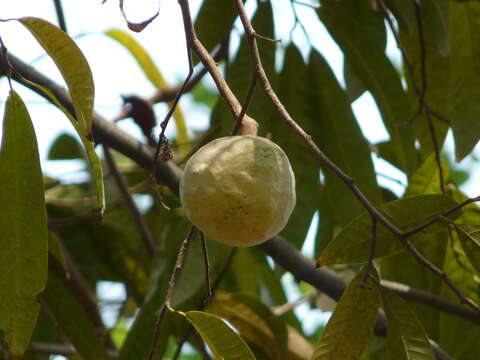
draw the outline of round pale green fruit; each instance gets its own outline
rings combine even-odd
[[[187,218],[208,237],[224,244],[240,247],[258,245],[279,233],[285,226],[294,208],[296,199],[295,190],[295,178],[287,156],[280,147],[268,139],[255,136],[246,135],[219,138],[200,148],[187,162],[180,184],[180,198]]]

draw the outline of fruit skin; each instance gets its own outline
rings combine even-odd
[[[180,184],[180,199],[188,219],[208,237],[224,244],[243,247],[257,245],[269,239],[280,232],[285,226],[294,208],[296,199],[294,175],[287,157],[281,148],[268,139],[256,136],[245,135],[219,138],[202,147],[188,160]]]

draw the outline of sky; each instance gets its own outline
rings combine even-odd
[[[103,6],[100,0],[63,0],[64,9],[69,33],[77,42],[90,64],[94,77],[96,90],[95,109],[107,119],[112,119],[118,114],[121,104],[120,94],[136,94],[147,98],[154,93],[154,87],[147,81],[131,56],[119,45],[101,33],[110,28],[128,29],[118,9],[118,0],[108,0]],[[162,0],[159,17],[142,32],[138,34],[131,33],[149,52],[167,80],[173,84],[180,82],[186,75],[188,68],[182,22],[179,7],[176,0]],[[78,180],[78,173],[84,166],[78,161],[47,161],[48,149],[56,137],[63,132],[75,133],[64,115],[43,99],[18,84],[13,85],[26,103],[36,130],[43,170],[48,174],[56,176],[67,182]],[[9,51],[58,82],[63,83],[61,76],[53,63],[29,33],[17,21],[0,23],[0,34]],[[318,20],[313,10],[307,6],[295,5],[298,15],[305,27],[313,44],[326,58],[339,81],[343,86],[343,58],[342,53]],[[351,105],[365,137],[372,143],[387,140],[388,136],[374,101],[370,94],[366,93]],[[0,13],[3,19],[31,16],[41,17],[56,24],[56,17],[52,0],[0,0]],[[289,0],[274,0],[273,5],[276,18],[282,21],[276,24],[276,38],[287,44],[294,23]],[[206,108],[193,102],[190,95],[182,96],[180,104],[187,115],[187,124],[190,130],[200,130],[208,126],[209,113]],[[142,21],[156,12],[158,1],[146,0],[141,1],[125,0],[125,10],[130,21]],[[373,157],[377,172],[396,179],[405,184],[407,180],[403,174],[382,160]],[[325,316],[320,313],[313,314],[306,304],[297,310],[300,317],[305,319],[305,325],[311,329]],[[308,43],[301,29],[297,28],[293,33],[293,40],[306,55],[308,51]],[[377,180],[400,196],[405,187],[380,175]],[[387,54],[398,63],[400,56],[390,33],[387,42]],[[123,293],[113,284],[101,284],[101,294],[110,300],[112,293]],[[8,93],[8,83],[3,78],[0,82],[0,112],[3,113],[4,103]],[[315,217],[307,241],[302,251],[311,256],[316,222]],[[138,128],[128,119],[119,124],[131,134],[141,138]],[[292,286],[292,279],[286,280],[290,300],[298,297],[298,291]],[[478,195],[473,180],[462,188],[471,196]],[[242,33],[241,24],[236,22],[236,37],[232,42],[232,52],[238,45],[238,34]],[[155,110],[158,118],[162,118],[166,111],[165,105],[156,105]],[[200,5],[200,0],[190,0],[192,14],[196,14]],[[247,0],[246,6],[250,15],[255,10],[255,1]],[[446,147],[451,152],[453,141],[450,133]],[[467,158],[461,165],[468,168],[474,163]],[[171,125],[167,131],[167,137],[175,134]],[[473,178],[479,174],[476,168]]]

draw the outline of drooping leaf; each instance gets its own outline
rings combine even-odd
[[[314,256],[318,257],[322,251],[326,248],[329,243],[334,237],[335,231],[340,228],[335,226],[335,222],[333,208],[327,195],[324,187],[322,186],[319,191],[318,210],[319,215],[318,218],[318,228],[316,236],[315,245],[315,249]]]
[[[243,36],[236,56],[226,70],[226,80],[239,101],[242,103],[247,95],[250,84],[251,76],[253,69],[251,61],[251,57],[247,38]],[[250,104],[248,108],[247,114],[257,120],[260,125],[260,132],[269,131],[264,127],[269,125],[270,118],[273,108],[259,84],[257,84]],[[274,30],[272,6],[269,1],[260,3],[252,19],[252,23],[257,33],[270,38],[274,38]],[[223,136],[230,134],[236,120],[232,115],[224,100],[220,98],[211,116],[211,126],[220,126],[219,132]],[[275,86],[275,43],[264,41],[259,43],[259,51],[263,66],[267,75],[272,82],[272,86]],[[229,6],[225,5],[221,5],[223,13],[224,8]]]
[[[416,316],[414,312],[410,309],[405,301],[397,295],[382,287],[381,294],[384,308],[388,323],[387,334],[387,342],[389,350],[390,359],[401,360],[434,360],[435,358],[426,333],[422,325]]]
[[[364,287],[361,283],[364,277],[364,270],[359,272],[346,289],[336,306],[336,308],[325,329],[323,334],[315,348],[312,360],[331,360],[344,359],[359,360],[367,345],[372,327],[376,320],[380,301],[380,296],[378,287],[369,275]]]
[[[4,129],[0,153],[0,203],[3,207],[0,211],[0,288],[0,327],[11,352],[17,356],[21,356],[27,347],[35,327],[40,306],[36,298],[44,288],[47,278],[47,261],[48,243],[47,220],[44,199],[44,189],[36,138],[29,114],[22,100],[12,89],[7,100],[3,122]]]
[[[80,146],[79,142],[71,135],[67,133],[64,133],[57,137],[57,138],[50,148],[48,156],[48,160],[59,160],[78,159],[83,157]]]
[[[435,154],[431,154],[412,176],[409,182],[409,186],[404,196],[405,197],[414,195],[431,194],[441,194],[442,192],[441,188],[438,164],[435,157]],[[441,165],[444,182],[448,181],[449,171],[448,165],[443,161],[441,161]]]
[[[323,57],[317,51],[311,51],[309,66],[310,82],[313,86],[311,103],[316,105],[312,114],[317,123],[317,132],[320,147],[324,152],[334,163],[351,176],[362,191],[372,203],[377,204],[381,203],[381,195],[377,183],[369,146],[360,129],[351,109],[346,94],[341,88]],[[343,182],[335,174],[325,169],[325,188],[330,201],[335,204],[333,209],[337,225],[343,226],[364,210],[358,200]]]
[[[367,212],[355,219],[340,232],[322,253],[318,260],[320,266],[339,264],[360,263],[366,262],[369,257],[372,226],[370,216]],[[380,211],[392,222],[403,231],[408,231],[424,223],[433,217],[453,208],[457,203],[445,195],[421,195],[393,201],[379,207]],[[399,239],[382,225],[378,223],[377,230],[376,257],[380,257],[393,254],[404,249]],[[435,236],[445,225],[437,222],[408,238],[414,243],[420,240],[427,241]],[[449,216],[452,220],[460,216],[460,210]]]
[[[463,249],[470,262],[476,270],[480,272],[480,227],[475,225],[460,224],[455,226],[457,234]]]
[[[285,359],[289,350],[288,343],[288,336],[286,323],[272,313],[270,309],[255,297],[242,294],[235,294],[223,292],[216,292],[215,297],[209,305],[207,309],[209,312],[225,319],[239,330],[241,336],[248,340],[250,343],[254,343],[264,351],[270,358],[279,359]]]
[[[28,85],[37,89],[52,101],[56,106],[60,110],[65,114],[79,135],[86,152],[94,179],[97,193],[98,212],[101,216],[105,209],[105,193],[103,181],[103,175],[101,163],[95,151],[93,142],[84,135],[85,132],[81,123],[78,122],[68,109],[64,107],[53,93],[47,88],[23,78],[21,82],[27,83]]]
[[[450,72],[451,66],[449,58],[442,55],[437,48],[432,30],[424,25],[423,34],[424,40],[423,45],[426,55],[422,60],[422,46],[419,40],[419,35],[416,26],[414,31],[408,34],[404,31],[400,31],[400,38],[411,63],[414,69],[415,83],[414,84],[409,71],[405,68],[409,97],[415,110],[419,108],[419,102],[422,95],[423,76],[425,76],[427,88],[423,100],[434,113],[430,114],[430,118],[435,134],[439,148],[441,149],[445,139],[449,126],[448,120],[449,106],[449,94],[446,90],[449,85]],[[419,151],[423,162],[434,150],[433,137],[429,124],[429,120],[424,110],[415,117],[411,119],[415,128],[415,134],[420,143],[420,147]],[[425,68],[424,73],[422,73],[422,62],[425,62]],[[426,1],[424,9],[429,9]]]
[[[357,76],[372,94],[376,101],[382,116],[385,125],[389,133],[402,169],[409,174],[415,170],[416,164],[414,141],[414,136],[411,125],[407,121],[413,114],[405,92],[403,91],[399,75],[392,64],[386,56],[384,47],[385,29],[383,16],[379,13],[372,10],[367,2],[352,0],[338,1],[334,0],[322,1],[322,5],[317,11],[318,15],[342,50]]]
[[[243,339],[228,326],[223,320],[216,316],[200,311],[191,311],[187,312],[177,312],[184,316],[195,328],[205,342],[209,347],[216,359],[235,359],[254,360],[255,358],[250,349]]]
[[[147,51],[135,38],[125,31],[118,29],[110,29],[105,32],[105,34],[115,40],[126,48],[134,58],[150,82],[158,89],[160,89],[168,85],[162,74]],[[177,106],[173,115],[177,129],[177,142],[184,145],[189,143],[189,139],[184,116],[179,106]],[[173,102],[168,102],[171,107]]]
[[[67,280],[58,275],[54,271],[49,271],[47,285],[42,295],[46,305],[58,324],[61,330],[68,338],[80,355],[85,359],[90,359],[109,360],[110,358],[104,345],[101,341],[98,333],[94,325],[91,321],[85,309],[77,300],[75,294],[71,292],[66,282]]]
[[[349,62],[345,58],[344,63],[344,75],[346,86],[346,92],[351,103],[357,100],[366,90],[366,88],[362,82],[354,72],[352,67]]]
[[[389,10],[392,12],[399,23],[400,27],[406,29],[410,34],[417,25],[413,6],[413,2],[406,2],[402,0],[386,0],[385,3]]]
[[[456,160],[460,161],[471,152],[480,138],[480,123],[477,118],[480,111],[480,104],[477,100],[480,96],[480,78],[477,76],[480,70],[480,49],[478,45],[480,41],[480,3],[475,1],[468,1],[464,2],[452,1],[450,5],[451,65],[451,74],[449,90],[450,110],[449,116],[455,140],[455,148]]]
[[[448,56],[451,52],[451,39],[449,39],[449,34],[452,30],[450,27],[450,17],[449,0],[427,0],[422,3],[421,7],[426,29],[432,33],[439,52],[444,56]]]
[[[82,135],[89,139],[92,139],[92,115],[94,100],[94,84],[92,74],[87,61],[81,50],[71,38],[59,28],[45,20],[33,17],[24,17],[17,20],[28,29],[48,54],[54,61],[61,73],[67,85],[75,111],[75,116],[82,130]]]
[[[291,129],[280,119],[277,113],[272,113],[267,121],[259,119],[261,132],[271,133],[273,141],[279,145],[286,153],[289,159],[296,177],[296,183],[297,203],[287,225],[282,234],[299,249],[306,236],[312,218],[316,208],[316,203],[309,197],[318,189],[319,183],[318,174],[320,169],[318,161],[301,138],[292,133]],[[278,96],[296,122],[310,134],[317,144],[319,141],[319,131],[315,120],[311,115],[311,87],[304,85],[310,83],[309,75],[301,54],[295,45],[291,44],[286,50],[284,66],[279,76],[278,91]]]

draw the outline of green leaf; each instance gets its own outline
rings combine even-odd
[[[288,343],[288,336],[286,323],[272,313],[270,309],[255,297],[243,294],[234,294],[223,292],[216,292],[215,296],[207,309],[211,313],[219,316],[227,320],[239,331],[241,336],[250,342],[261,348],[271,359],[286,359],[289,350]]]
[[[424,29],[424,47],[427,55],[422,60],[422,47],[419,41],[419,37],[417,29],[411,33],[407,34],[404,30],[400,32],[400,38],[403,45],[415,70],[414,74],[417,87],[421,88],[423,79],[423,75],[421,69],[422,61],[425,61],[425,75],[427,83],[427,88],[424,100],[435,113],[441,115],[444,120],[439,120],[436,116],[432,115],[430,117],[435,133],[439,147],[442,148],[449,126],[449,122],[444,119],[448,118],[449,108],[449,93],[445,90],[449,87],[451,63],[449,58],[441,55],[434,41],[434,35],[431,30],[425,26]],[[423,160],[435,151],[428,119],[424,111],[413,120],[416,136],[420,143],[420,153]],[[407,72],[406,81],[407,81],[409,97],[414,108],[418,109],[420,95],[416,92],[409,72]],[[427,2],[424,9],[428,9]]]
[[[296,183],[297,203],[287,225],[282,234],[298,248],[302,246],[316,208],[316,204],[311,197],[319,187],[319,163],[303,140],[293,134],[291,128],[278,118],[277,113],[272,113],[267,121],[258,118],[261,131],[272,135],[272,140],[280,146],[286,153],[289,159],[296,177]],[[311,116],[311,97],[312,88],[305,85],[311,83],[306,65],[299,50],[295,45],[291,44],[286,50],[283,69],[279,75],[278,92],[279,98],[295,120],[305,131],[311,135],[315,142],[319,144],[319,130],[316,119]]]
[[[436,160],[435,154],[431,154],[410,178],[409,185],[404,197],[415,195],[430,194],[441,194],[442,192],[441,188],[438,164]],[[446,182],[449,175],[449,169],[447,164],[443,161],[441,161],[441,165],[444,181]]]
[[[370,333],[377,317],[380,299],[378,287],[370,275],[367,280],[364,287],[361,286],[365,270],[358,273],[344,292],[337,305],[335,310],[326,327],[323,334],[315,348],[312,360],[333,360],[344,359],[355,360],[360,359],[368,343],[370,337]]]
[[[425,267],[419,264],[415,258],[408,252],[404,251],[394,255],[380,259],[379,263],[381,271],[382,278],[403,283],[410,286],[421,289],[433,294],[440,295],[442,290],[442,280],[437,276],[429,271],[425,271]],[[410,184],[405,196],[412,196],[426,194],[441,194],[439,174],[437,165],[434,154],[432,154],[413,175],[410,180]],[[442,268],[445,260],[445,255],[449,237],[449,232],[447,227],[435,234],[431,240],[416,243],[416,249],[427,258],[437,267]],[[412,301],[408,303],[415,312],[431,337],[435,338],[438,333],[438,311],[428,306],[417,303]],[[445,178],[448,178],[448,167],[445,167],[444,171]],[[441,163],[444,167],[445,163]]]
[[[449,119],[451,123],[455,142],[456,161],[460,161],[470,153],[480,138],[480,123],[477,118],[480,111],[480,79],[477,75],[480,71],[480,30],[480,3],[475,1],[468,1],[464,2],[452,1],[450,5],[451,47],[451,76],[449,90],[450,108]]]
[[[403,0],[386,0],[385,3],[390,11],[395,15],[395,17],[399,23],[401,29],[406,29],[411,34],[417,26],[413,4],[412,2],[406,2]]]
[[[67,283],[67,279],[58,275],[51,270],[48,275],[48,281],[45,290],[41,295],[61,330],[68,338],[79,353],[85,359],[91,359],[106,360],[110,359],[107,353],[105,346],[100,342],[98,333],[84,307],[77,301],[76,296],[68,287]]]
[[[449,0],[427,0],[422,3],[422,11],[425,24],[424,26],[426,30],[431,32],[436,43],[439,52],[446,57],[451,53],[449,34],[451,30],[449,20],[450,15],[449,10]]]
[[[65,108],[51,91],[45,87],[32,82],[26,79],[21,80],[36,88],[47,96],[56,106],[59,109],[65,114],[79,135],[85,149],[88,158],[92,173],[94,177],[97,194],[98,210],[100,214],[103,214],[105,207],[105,193],[103,181],[103,175],[101,163],[95,151],[94,144],[85,136],[80,123],[78,123],[70,112]]]
[[[135,38],[125,31],[118,29],[111,29],[104,32],[106,35],[115,40],[126,48],[134,58],[150,82],[158,89],[162,88],[169,85],[166,81],[158,68],[149,54]],[[180,144],[188,144],[190,140],[188,134],[184,116],[178,104],[173,115],[175,119],[175,123],[177,128],[177,142]],[[169,102],[169,105],[172,106],[173,102]]]
[[[346,86],[346,92],[351,103],[355,102],[359,97],[363,95],[363,93],[367,90],[365,86],[355,73],[352,67],[348,61],[344,58],[344,75]]]
[[[226,70],[226,79],[232,90],[236,95],[241,103],[244,101],[249,89],[252,71],[253,71],[249,47],[247,38],[243,36],[236,56]],[[248,108],[248,114],[259,122],[261,131],[269,131],[263,127],[269,124],[271,115],[274,110],[259,83],[257,84],[250,104]],[[259,5],[252,19],[252,23],[257,33],[270,38],[274,38],[274,29],[272,8],[270,2],[261,2]],[[212,115],[211,125],[214,126],[219,125],[221,129],[221,135],[229,135],[236,120],[232,115],[222,98],[217,104]],[[267,75],[272,82],[272,86],[275,86],[275,44],[267,41],[262,41],[259,45],[259,51],[263,66]],[[222,3],[221,7],[223,12],[229,6]]]
[[[410,309],[405,301],[397,295],[382,287],[381,294],[384,308],[388,323],[387,334],[387,341],[390,357],[390,359],[401,360],[434,360],[435,358],[426,333],[422,325],[416,316],[414,312]]]
[[[413,115],[405,92],[403,91],[399,75],[392,64],[386,56],[384,44],[385,32],[384,20],[382,15],[372,10],[366,2],[353,0],[338,1],[334,0],[322,1],[322,5],[317,11],[320,18],[344,53],[347,60],[352,66],[355,73],[365,86],[372,94],[376,101],[400,162],[402,170],[410,174],[415,170],[416,164],[413,129],[407,120]]]
[[[480,226],[463,224],[464,225],[455,225],[456,230],[457,234],[463,249],[470,262],[477,271],[480,272]]]
[[[21,356],[27,347],[35,327],[40,306],[37,302],[37,296],[44,288],[47,277],[47,261],[48,243],[47,220],[44,199],[44,188],[35,132],[25,105],[16,92],[11,91],[6,102],[3,124],[4,130],[0,154],[0,203],[2,207],[0,214],[0,291],[0,330],[3,331],[10,350],[14,355]]]
[[[57,137],[55,141],[50,148],[48,156],[48,160],[61,160],[76,159],[83,158],[83,155],[80,149],[80,145],[76,138],[71,135],[67,133],[63,133]]]
[[[54,61],[61,73],[67,85],[75,111],[76,119],[80,125],[82,131],[82,135],[89,139],[92,139],[92,116],[94,100],[94,84],[92,74],[87,61],[81,50],[71,38],[59,28],[45,20],[33,17],[24,17],[17,20],[28,29],[48,54]]]
[[[363,263],[367,261],[370,252],[371,230],[371,217],[367,212],[355,219],[339,233],[320,256],[317,263],[322,266],[338,264]],[[433,217],[454,207],[457,203],[447,196],[441,195],[420,195],[390,202],[380,206],[379,210],[403,231],[408,231],[426,222]],[[404,249],[399,239],[392,233],[379,223],[377,227],[377,236],[376,257],[391,255]],[[420,240],[427,241],[435,236],[445,225],[439,221],[408,238],[414,243]],[[448,216],[452,219],[456,219],[460,214],[460,210]]]
[[[250,349],[243,339],[230,328],[223,320],[216,316],[200,311],[190,311],[188,312],[176,312],[182,315],[192,324],[213,353],[215,359],[231,359],[254,360],[255,358]]]
[[[480,327],[476,324],[453,315],[441,312],[438,316],[439,326],[438,343],[442,344],[442,348],[449,353],[453,359],[475,359],[480,358],[480,349],[477,342],[480,338]],[[478,303],[480,300],[479,294],[478,273],[472,266],[463,252],[456,231],[452,232],[451,241],[447,249],[443,270],[448,274],[453,283],[457,285],[464,294]],[[442,290],[442,296],[454,302],[458,302],[458,298],[456,294],[447,287],[443,285]]]
[[[208,52],[212,50],[214,46],[229,38],[231,29],[235,19],[237,16],[237,10],[234,2],[226,2],[223,0],[211,0],[203,2],[195,22],[195,29],[198,37]]]
[[[311,51],[308,72],[311,80],[307,83],[312,84],[312,95],[311,104],[315,104],[312,114],[317,120],[316,130],[319,146],[334,163],[351,176],[368,199],[375,204],[381,203],[381,195],[378,187],[368,142],[364,138],[350,106],[349,102],[345,93],[341,88],[327,63],[317,51]],[[331,203],[335,203],[333,209],[337,224],[341,226],[345,225],[364,210],[358,200],[343,182],[331,171],[325,169],[325,188]]]
[[[65,256],[62,249],[59,237],[53,232],[49,231],[48,236],[48,250],[49,254],[53,256],[63,267],[66,273],[68,271],[67,269],[67,265]]]

